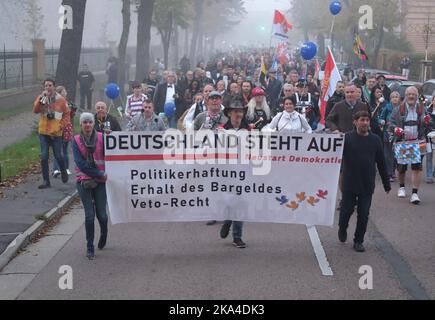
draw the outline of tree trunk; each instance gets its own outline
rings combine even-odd
[[[152,18],[154,7],[155,0],[140,0],[140,4],[138,10],[138,25],[137,40],[136,63],[136,80],[142,81],[148,73],[150,65],[150,52],[151,30]]]
[[[123,5],[122,10],[123,24],[123,28],[121,37],[118,49],[119,65],[119,73],[118,77],[119,77],[118,81],[121,91],[121,96],[125,98],[125,84],[127,79],[126,78],[126,63],[125,65],[126,57],[126,53],[129,35],[131,22],[130,4],[131,6],[130,0],[122,0]]]
[[[325,38],[323,34],[324,33],[319,33],[317,37],[317,42],[319,47],[318,54],[323,60],[325,57]]]
[[[168,69],[169,61],[169,53],[170,43],[172,35],[173,23],[173,14],[172,9],[168,14],[168,21],[167,30],[163,31],[160,32],[162,36],[162,40],[164,52],[164,61],[165,69]]]
[[[189,30],[187,27],[185,30],[185,51],[184,49],[186,57],[189,56]]]
[[[378,64],[378,58],[379,52],[382,46],[384,37],[384,22],[381,22],[381,26],[380,27],[378,41],[375,47],[373,61],[375,65],[375,67],[379,67]]]
[[[179,29],[178,25],[175,25],[174,28],[173,47],[173,58],[175,69],[179,68],[178,67],[178,63],[180,59],[179,54]]]
[[[203,0],[195,0],[195,18],[193,28],[192,38],[190,52],[190,61],[192,66],[197,64],[196,63],[196,56],[198,37],[201,28],[200,27],[201,22],[203,14],[203,9],[204,7]]]
[[[86,0],[63,0],[62,5],[70,5],[73,11],[73,29],[63,29],[56,73],[56,82],[60,85],[65,86],[71,101],[75,101],[76,93],[77,76],[79,68],[83,34],[86,4]]]

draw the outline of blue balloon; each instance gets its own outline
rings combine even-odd
[[[341,12],[342,6],[340,1],[332,1],[330,5],[330,11],[333,16],[337,15]]]
[[[301,51],[301,56],[306,60],[310,60],[314,58],[316,56],[317,52],[317,45],[314,43],[310,41],[306,42],[305,42],[301,48],[300,53]]]
[[[105,93],[108,98],[114,100],[118,98],[120,94],[120,89],[118,85],[114,83],[110,83],[106,86],[105,91]]]
[[[174,103],[169,102],[164,105],[164,112],[167,118],[171,118],[175,115],[176,107]]]

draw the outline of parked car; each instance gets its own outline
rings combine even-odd
[[[426,100],[426,104],[429,105],[431,102],[434,95],[435,97],[435,79],[432,79],[425,82],[422,87],[422,92]]]

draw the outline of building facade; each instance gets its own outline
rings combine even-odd
[[[406,38],[412,45],[414,50],[418,53],[424,53],[426,45],[425,35],[428,25],[431,30],[431,34],[429,36],[429,45],[428,49],[429,53],[435,53],[435,0],[401,0],[401,9],[404,15],[404,17],[401,28]]]

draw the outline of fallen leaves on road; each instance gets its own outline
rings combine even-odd
[[[31,175],[40,174],[41,172],[41,165],[38,163],[36,163],[31,165],[20,173],[20,174],[13,177],[11,177],[2,182],[0,182],[0,199],[4,198],[4,190],[7,189],[12,189],[24,183],[27,178]]]

